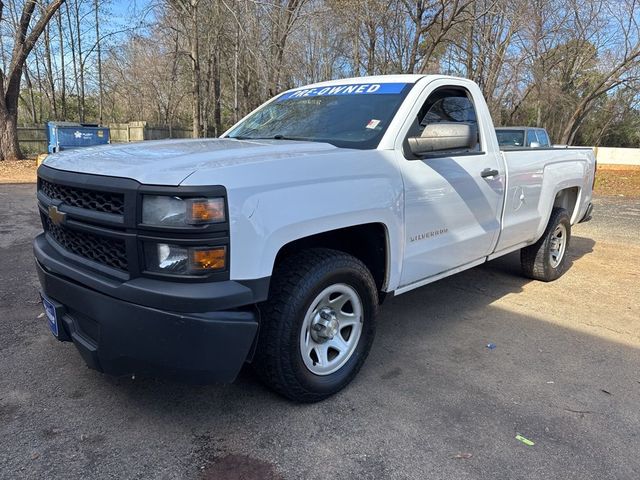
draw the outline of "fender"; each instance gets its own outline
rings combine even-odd
[[[569,212],[571,219],[571,225],[575,224],[581,212],[584,213],[587,204],[592,198],[586,198],[584,186],[589,174],[589,162],[585,159],[577,159],[573,161],[547,164],[544,169],[542,187],[538,206],[538,210],[540,221],[537,228],[535,237],[531,243],[533,243],[541,237],[545,230],[552,212],[557,195],[560,191],[571,188],[578,188],[578,193],[573,210]]]
[[[332,182],[268,191],[253,195],[241,201],[237,217],[232,223],[231,278],[241,280],[271,276],[278,252],[286,245],[294,241],[317,234],[348,227],[371,223],[381,223],[386,228],[390,266],[395,266],[387,271],[386,285],[397,285],[400,273],[401,259],[395,257],[401,250],[401,226],[398,221],[402,212],[395,210],[388,200],[394,197],[394,193],[389,184],[382,179],[369,179]],[[357,191],[362,203],[360,211],[350,208],[348,198],[352,198]],[[322,202],[309,202],[308,197],[323,198],[321,194],[329,188],[333,194]],[[235,210],[235,200],[230,201],[232,218]]]

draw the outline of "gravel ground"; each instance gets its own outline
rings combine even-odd
[[[640,237],[640,200],[597,198],[593,221],[575,227],[571,251],[572,268],[564,277],[550,284],[528,281],[518,275],[518,255],[511,255],[388,301],[382,309],[376,341],[366,365],[350,388],[326,401],[315,405],[294,405],[263,388],[248,369],[234,385],[198,387],[148,379],[112,379],[87,369],[72,345],[55,342],[42,319],[30,243],[39,228],[35,209],[33,185],[1,185],[0,250],[0,327],[0,478],[25,478],[310,479],[504,479],[640,479]],[[536,443],[530,447],[515,439],[517,433]]]

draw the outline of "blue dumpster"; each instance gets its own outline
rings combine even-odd
[[[109,128],[103,127],[93,124],[83,124],[72,122],[47,122],[48,152],[53,153],[63,150],[106,144],[110,143],[110,133]]]

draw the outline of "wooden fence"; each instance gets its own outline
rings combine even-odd
[[[150,125],[143,121],[135,121],[133,122],[125,123],[109,124],[112,143],[122,143],[138,141],[163,139],[172,138],[192,138],[192,128],[158,126]]]
[[[18,141],[21,149],[24,154],[30,155],[42,153],[46,153],[48,144],[46,130],[46,126],[42,125],[32,125],[26,126],[18,127]]]
[[[135,121],[135,122],[111,124],[107,125],[110,130],[111,140],[112,143],[123,143],[148,140],[155,140],[173,138],[192,138],[192,128],[158,126],[150,125],[143,121]],[[22,151],[26,154],[35,154],[46,153],[48,148],[46,125],[30,125],[18,127],[18,140]]]

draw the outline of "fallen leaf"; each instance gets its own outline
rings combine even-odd
[[[518,440],[526,445],[531,446],[535,445],[536,444],[532,441],[519,434],[518,434],[514,437]]]

